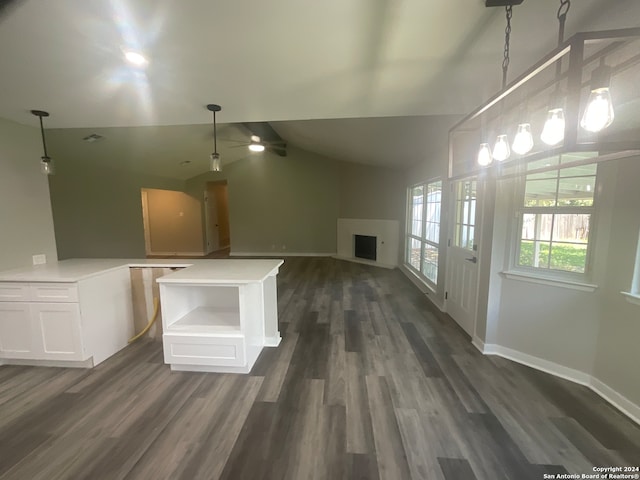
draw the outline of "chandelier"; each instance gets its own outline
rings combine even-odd
[[[571,0],[561,0],[557,16],[559,23],[558,46],[511,83],[506,83],[506,71],[509,61],[509,36],[511,32],[511,8],[522,1],[487,0],[487,6],[504,6],[507,12],[507,28],[505,32],[505,59],[503,63],[503,87],[501,91],[454,126],[449,133],[449,178],[465,177],[495,166],[501,172],[509,172],[507,167],[568,153],[589,152],[600,156],[623,152],[638,155],[640,147],[640,28],[582,32],[564,41],[564,27]]]

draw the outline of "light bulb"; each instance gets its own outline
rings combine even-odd
[[[550,110],[549,110],[545,124],[540,139],[546,144],[552,146],[558,144],[564,139],[565,125],[564,113],[562,108],[555,108]]]
[[[528,153],[532,149],[534,144],[533,137],[531,131],[531,127],[529,123],[524,123],[519,125],[512,146],[512,150],[517,153],[521,155]]]
[[[54,165],[52,160],[50,157],[44,156],[45,157],[41,157],[41,161],[40,165],[41,169],[41,173],[47,175],[52,175],[56,172],[55,171]]]
[[[210,160],[209,167],[210,171],[217,172],[221,171],[221,161],[219,153],[215,152],[210,155]]]
[[[503,135],[498,135],[492,154],[493,158],[499,161],[503,161],[509,158],[511,152],[510,151],[507,135],[501,134]]]
[[[260,137],[256,135],[252,135],[251,138],[251,142],[248,147],[250,151],[255,152],[262,152],[266,149],[264,145],[261,141]]]
[[[592,132],[598,132],[611,125],[614,119],[614,111],[608,86],[591,91],[588,103],[581,121],[581,126],[586,130]]]
[[[488,143],[482,143],[480,146],[477,159],[477,162],[479,165],[484,167],[490,165],[492,162],[492,155],[490,147]]]
[[[125,59],[131,64],[137,67],[147,67],[148,61],[145,56],[140,53],[140,52],[129,50],[124,52]]]
[[[263,144],[259,143],[251,143],[248,148],[252,151],[255,152],[262,152],[265,150],[265,146]]]

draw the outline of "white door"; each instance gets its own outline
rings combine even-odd
[[[452,211],[448,244],[445,296],[446,311],[472,338],[474,334],[477,306],[478,274],[477,256],[479,232],[476,223],[478,216],[477,180],[473,178],[452,182],[451,207]]]

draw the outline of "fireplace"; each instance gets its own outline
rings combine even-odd
[[[354,235],[354,257],[359,258],[375,261],[377,260],[377,237],[373,236],[359,235]]]

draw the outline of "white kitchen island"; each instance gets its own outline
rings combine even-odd
[[[182,269],[159,278],[166,335],[163,339],[166,359],[173,369],[248,373],[263,346],[276,346],[280,340],[277,322],[276,291],[275,277],[283,260],[187,260],[165,259],[72,259],[41,265],[0,272],[0,363],[55,366],[93,367],[123,348],[134,334],[130,267],[166,267]]]
[[[281,338],[278,330],[276,276],[283,260],[217,260],[212,263],[200,263],[189,268],[169,274],[158,279],[163,317],[163,337],[164,359],[175,370],[239,373],[249,373],[264,346],[278,346]]]

